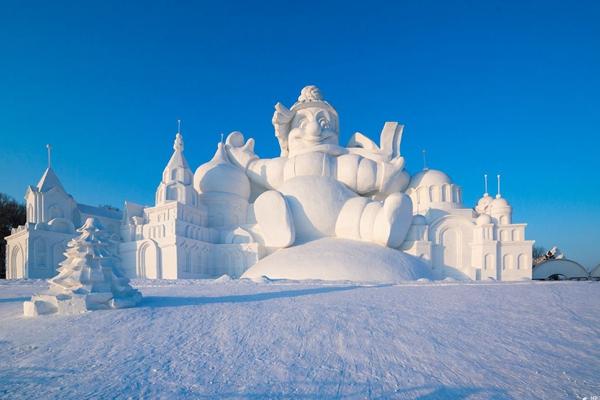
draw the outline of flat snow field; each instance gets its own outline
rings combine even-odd
[[[0,398],[6,399],[247,398],[518,399],[576,399],[600,395],[600,282],[455,283],[451,282],[417,282],[395,285],[361,285],[345,283],[221,281],[133,281],[146,296],[140,308],[94,312],[73,316],[22,317],[22,302],[45,285],[43,281],[0,281]]]

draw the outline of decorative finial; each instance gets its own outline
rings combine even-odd
[[[501,177],[499,173],[497,176],[497,193],[496,198],[500,198],[501,197],[500,180]]]
[[[422,150],[423,160],[423,170],[426,171],[428,170],[426,156],[426,150],[424,149]]]
[[[224,134],[222,133],[220,133],[220,137],[221,137],[220,141],[223,145],[224,143]]]
[[[175,141],[174,142],[173,149],[176,151],[183,152],[184,148],[184,144],[182,136],[179,132],[176,135]]]
[[[178,119],[177,122],[177,133],[180,134],[181,132],[181,119]]]
[[[51,152],[52,146],[49,144],[46,145],[47,150],[48,168],[51,168]]]
[[[486,174],[484,174],[484,186],[485,190],[484,193],[484,197],[490,196],[489,195],[488,190],[488,175]]]

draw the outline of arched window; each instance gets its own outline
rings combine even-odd
[[[487,270],[492,268],[493,266],[494,260],[492,255],[490,254],[486,254],[484,258],[484,270]]]
[[[517,269],[526,269],[527,267],[527,257],[525,254],[520,254],[518,257]]]
[[[439,202],[440,200],[440,191],[439,187],[433,186],[432,185],[429,189],[430,199],[432,202]]]
[[[452,195],[450,186],[448,184],[444,184],[441,188],[441,201],[444,202],[451,202],[452,200]]]
[[[461,199],[460,188],[457,186],[455,186],[454,189],[454,202],[459,203],[461,203]]]

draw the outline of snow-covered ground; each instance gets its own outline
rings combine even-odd
[[[91,312],[75,316],[22,317],[22,302],[45,285],[40,281],[0,282],[0,398],[12,399],[165,398],[300,398],[515,399],[537,398],[566,399],[600,396],[600,282],[453,283],[449,282],[417,282],[395,285],[373,285],[273,282],[224,281],[215,283],[210,281],[133,281],[146,297],[139,308]]]

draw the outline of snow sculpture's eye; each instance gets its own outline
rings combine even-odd
[[[329,122],[325,117],[321,117],[319,120],[319,125],[320,125],[322,129],[328,129],[330,127]]]

